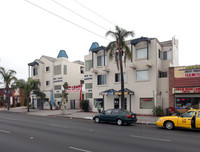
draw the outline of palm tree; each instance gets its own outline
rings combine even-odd
[[[5,68],[1,67],[0,68],[0,75],[2,76],[3,82],[5,85],[6,94],[7,106],[7,110],[9,110],[10,103],[9,96],[9,89],[12,83],[18,79],[14,76],[16,73],[16,71],[12,70],[10,70],[6,71]]]
[[[26,81],[22,79],[17,80],[13,86],[14,88],[18,88],[23,89],[25,96],[25,98],[27,102],[27,110],[29,113],[29,108],[30,96],[31,92],[35,93],[37,96],[37,93],[39,97],[40,95],[43,99],[44,97],[44,95],[45,94],[41,93],[39,86],[40,86],[40,82],[38,80],[34,80],[30,78],[28,78],[28,81]]]
[[[122,58],[124,55],[124,62],[126,66],[126,58],[130,59],[132,58],[132,54],[126,42],[125,43],[125,38],[129,37],[130,36],[134,37],[134,32],[132,31],[126,31],[125,29],[119,28],[117,25],[115,31],[116,32],[110,31],[109,30],[106,34],[106,36],[111,36],[116,40],[110,43],[109,43],[106,49],[108,52],[109,50],[109,58],[112,59],[114,55],[115,56],[116,64],[119,71],[120,68],[121,82],[121,108],[124,109],[125,109],[124,92],[124,82],[123,67]]]

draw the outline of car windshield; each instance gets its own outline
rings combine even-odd
[[[122,109],[121,110],[122,112],[126,114],[130,114],[128,115],[132,114],[132,113],[126,110]]]

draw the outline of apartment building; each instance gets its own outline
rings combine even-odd
[[[170,41],[159,42],[157,38],[140,37],[126,42],[127,43],[132,53],[132,60],[126,60],[126,64],[124,64],[125,98],[125,105],[127,110],[140,114],[152,114],[152,110],[154,106],[161,106],[165,109],[169,107],[169,90],[168,69],[170,66],[174,66],[178,65],[178,40],[173,37]],[[85,73],[84,77],[85,85],[85,97],[89,100],[92,111],[97,111],[97,105],[100,103],[104,110],[111,108],[120,108],[120,93],[121,86],[120,79],[120,72],[117,68],[115,59],[110,60],[107,52],[104,46],[99,46],[98,42],[94,42],[89,50],[89,54],[84,57],[85,63]]]
[[[44,107],[50,107],[48,106],[48,102],[52,101],[52,99],[58,108],[61,104],[61,100],[62,86],[65,82],[67,82],[69,86],[73,87],[74,86],[83,84],[84,82],[83,80],[84,76],[83,71],[84,73],[84,63],[80,61],[77,61],[71,62],[68,60],[68,56],[65,50],[60,50],[59,54],[58,54],[57,58],[49,57],[44,55],[39,59],[34,60],[34,62],[29,63],[29,68],[30,74],[32,78],[40,81],[41,85],[40,90],[46,94],[46,106],[44,104]],[[65,102],[64,105],[67,109],[72,109],[79,108],[80,101],[80,92],[70,92],[68,96],[68,102]],[[33,95],[32,97],[32,101],[33,103],[36,107],[40,106],[41,102],[38,98]]]

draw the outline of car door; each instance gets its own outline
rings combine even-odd
[[[178,118],[178,127],[188,128],[192,128],[191,123],[193,117],[195,113],[195,111],[189,111],[185,113],[181,116],[179,117]]]
[[[199,110],[196,116],[196,119],[195,124],[196,128],[200,128],[200,110]]]
[[[101,115],[101,121],[109,122],[110,121],[110,117],[112,110],[113,109],[110,109],[106,111],[102,114],[104,115]]]
[[[117,118],[119,117],[120,113],[119,109],[113,109],[111,114],[110,117],[110,121],[112,122],[116,122]]]

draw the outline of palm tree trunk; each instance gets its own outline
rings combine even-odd
[[[120,49],[119,53],[120,61],[120,67],[121,81],[121,109],[125,109],[124,95],[124,80],[123,69],[122,56],[122,52]]]
[[[10,88],[6,87],[6,93],[7,91],[6,96],[7,105],[7,109],[8,111],[10,106],[9,95],[9,89]]]
[[[31,111],[29,109],[29,97],[27,97],[27,112]]]

